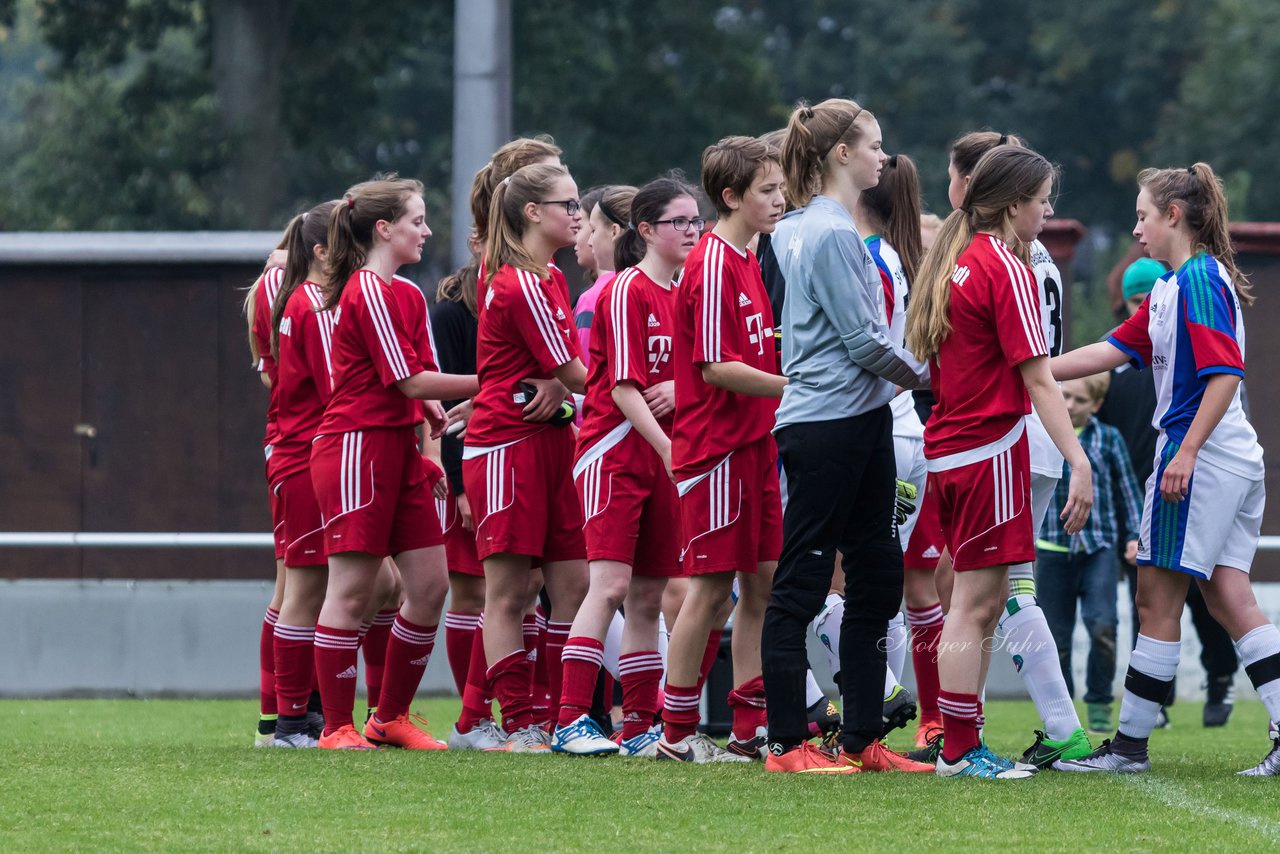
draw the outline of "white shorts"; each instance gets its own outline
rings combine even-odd
[[[1138,565],[1153,565],[1184,572],[1201,579],[1211,579],[1215,566],[1226,566],[1249,572],[1258,543],[1265,502],[1265,484],[1261,480],[1253,481],[1200,460],[1196,463],[1187,497],[1176,504],[1165,502],[1159,495],[1159,483],[1174,449],[1171,444],[1166,454],[1157,454],[1156,468],[1146,485],[1137,559]]]
[[[901,546],[905,552],[918,519],[925,492],[925,482],[927,471],[923,448],[923,439],[894,436],[894,447],[897,479],[912,483],[918,489],[915,509],[898,528],[898,532]]]
[[[1045,522],[1049,505],[1060,479],[1058,476],[1047,476],[1033,470],[1031,474],[1031,495],[1032,521],[1036,537],[1039,538]],[[1009,580],[1025,579],[1034,580],[1034,565],[1029,563],[1011,565],[1009,572]]]

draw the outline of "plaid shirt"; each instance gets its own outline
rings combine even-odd
[[[1064,463],[1063,476],[1056,488],[1040,533],[1040,539],[1064,549],[1073,554],[1092,554],[1106,547],[1116,548],[1123,532],[1125,541],[1138,539],[1142,505],[1142,498],[1125,444],[1118,430],[1091,417],[1079,435],[1079,440],[1091,464],[1093,476],[1094,500],[1092,511],[1083,529],[1075,535],[1066,535],[1059,517],[1068,498],[1070,466]]]

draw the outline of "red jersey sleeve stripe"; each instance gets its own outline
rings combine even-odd
[[[517,270],[517,277],[523,294],[551,357],[560,365],[567,364],[570,358],[566,345],[558,334],[553,314],[549,303],[536,278],[532,274],[522,270]]]
[[[1028,344],[1032,352],[1046,356],[1048,352],[1044,336],[1043,322],[1038,309],[1038,298],[1033,280],[1034,275],[1031,270],[998,241],[993,239],[991,243],[1009,275],[1011,289],[1018,308],[1018,312]]]
[[[272,268],[264,275],[264,282],[268,306],[274,309],[275,302],[282,284],[283,272],[280,268]]]
[[[708,242],[704,259],[702,300],[703,328],[703,358],[710,362],[720,361],[722,298],[721,300],[722,281],[723,249],[714,239]]]
[[[398,380],[406,379],[409,375],[409,370],[385,304],[382,285],[371,272],[361,272],[360,280],[367,308],[372,322],[376,330],[381,348],[394,377]]]
[[[610,309],[615,355],[615,367],[614,376],[615,382],[629,379],[630,354],[629,345],[628,302],[627,296],[629,288],[635,276],[635,269],[628,269],[619,276],[612,286]]]
[[[332,368],[331,353],[333,328],[332,313],[323,309],[323,298],[319,288],[311,283],[305,283],[304,291],[310,303],[319,334],[327,372],[326,381],[328,390],[332,390]]]

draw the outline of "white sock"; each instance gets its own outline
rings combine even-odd
[[[1268,623],[1252,630],[1238,641],[1236,647],[1246,671],[1273,721],[1280,718],[1280,629]]]
[[[1010,597],[997,627],[1004,635],[1006,650],[1011,654],[1017,671],[1043,722],[1046,736],[1053,741],[1067,740],[1081,725],[1062,673],[1055,643],[1045,617],[1034,596],[1023,594]]]
[[[1176,673],[1180,650],[1180,641],[1165,642],[1153,639],[1139,633],[1136,645],[1131,655],[1119,717],[1119,732],[1130,738],[1147,739],[1153,730],[1161,707],[1168,695],[1168,688]]]
[[[603,665],[609,674],[616,680],[620,681],[619,668],[619,663],[625,620],[620,612],[615,611],[605,636],[603,654],[604,658]]]
[[[806,671],[806,709],[811,708],[819,702],[827,699],[825,693],[819,685],[811,670]]]
[[[886,649],[888,668],[892,671],[895,681],[900,684],[908,648],[908,636],[905,616],[901,610],[889,621],[886,637]]]
[[[826,606],[812,622],[811,627],[820,642],[827,659],[833,675],[839,674],[841,668],[839,656],[841,623],[843,618],[844,600],[839,594],[831,593],[826,598]]]
[[[900,685],[891,667],[886,667],[885,672],[884,698],[887,700]]]
[[[665,688],[665,680],[667,669],[667,657],[669,637],[669,633],[665,622],[665,618],[663,614],[659,612],[658,624],[657,650],[662,661],[663,675],[660,681],[660,690]]]

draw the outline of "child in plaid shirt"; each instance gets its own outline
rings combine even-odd
[[[1088,522],[1078,534],[1067,535],[1059,518],[1066,496],[1069,467],[1064,462],[1064,475],[1056,491],[1038,541],[1036,571],[1039,602],[1054,638],[1068,690],[1074,693],[1071,659],[1071,641],[1079,600],[1091,647],[1087,659],[1085,701],[1088,708],[1088,729],[1095,733],[1111,732],[1111,708],[1116,667],[1117,576],[1114,544],[1124,535],[1126,561],[1136,557],[1142,503],[1141,496],[1126,447],[1119,431],[1094,418],[1106,395],[1110,379],[1107,373],[1061,383],[1071,421],[1094,471],[1094,507]]]

